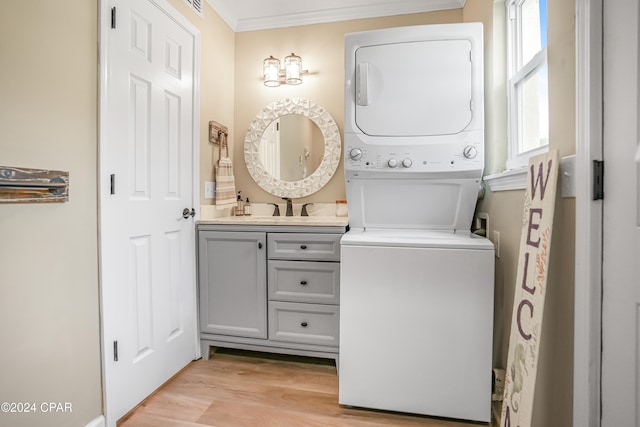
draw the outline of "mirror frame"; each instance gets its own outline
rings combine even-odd
[[[244,155],[246,166],[251,176],[260,187],[272,195],[282,197],[299,198],[311,195],[324,187],[334,175],[338,167],[341,157],[341,139],[339,130],[332,116],[322,107],[307,99],[301,98],[287,98],[273,102],[262,109],[252,121],[246,134],[244,148]],[[259,157],[260,152],[259,148],[264,131],[273,121],[282,116],[296,114],[310,118],[319,128],[324,138],[324,151],[322,161],[316,170],[310,175],[302,180],[289,182],[274,178],[264,167]]]

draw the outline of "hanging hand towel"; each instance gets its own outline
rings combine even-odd
[[[216,208],[221,209],[236,206],[236,193],[232,162],[228,155],[228,147],[226,139],[226,134],[222,133],[220,137],[220,158],[217,165],[216,172]],[[224,158],[223,156],[223,149],[226,151]]]

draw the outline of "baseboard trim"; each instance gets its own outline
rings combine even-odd
[[[87,427],[105,427],[105,419],[103,415],[100,415],[91,421],[85,426]]]

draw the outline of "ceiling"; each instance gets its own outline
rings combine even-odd
[[[416,13],[459,8],[463,7],[467,0],[206,0],[226,23],[236,32],[259,30],[358,19]]]

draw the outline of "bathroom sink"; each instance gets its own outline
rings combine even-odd
[[[341,226],[349,224],[347,217],[323,216],[309,216],[307,217],[295,216],[229,216],[227,217],[221,217],[206,219],[201,219],[199,222],[203,224],[240,224],[263,225],[305,225],[328,226]]]
[[[247,216],[229,216],[229,211],[222,213],[216,209],[214,205],[205,205],[201,206],[200,224],[234,224],[238,225],[242,224],[251,225],[278,225],[331,226],[346,226],[348,223],[348,217],[335,217],[335,205],[316,203],[312,206],[309,212],[310,216],[300,216],[300,205],[294,205],[294,216],[272,216],[273,206],[265,204],[253,203],[253,215]],[[280,210],[284,212],[284,205]]]

